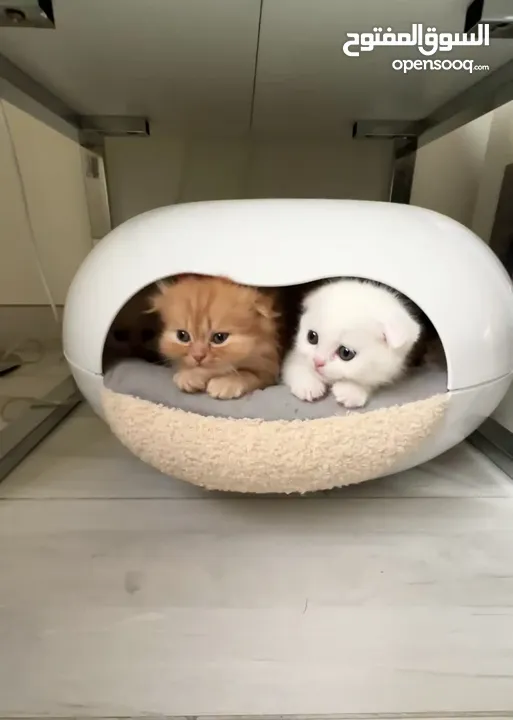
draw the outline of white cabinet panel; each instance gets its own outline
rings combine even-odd
[[[247,129],[250,115],[260,4],[259,0],[142,0],[54,0],[57,30],[53,31],[0,29],[2,52],[13,62],[55,92],[79,113],[107,115],[146,115],[152,119],[164,119],[176,128],[198,128]]]
[[[362,119],[420,119],[483,78],[487,71],[415,70],[405,73],[392,68],[393,60],[426,59],[416,47],[377,47],[371,52],[362,52],[359,57],[349,57],[341,50],[348,33],[369,33],[377,26],[385,29],[390,26],[394,32],[410,32],[413,23],[422,23],[424,27],[435,26],[439,31],[462,32],[467,2],[460,0],[363,0],[356,2],[340,0],[265,0],[261,28],[254,124],[255,130],[264,131],[338,133],[344,122]],[[488,64],[490,73],[510,59],[513,53],[510,45],[503,41],[488,47],[456,48],[449,54],[451,59],[473,59],[476,65]],[[446,58],[448,53],[439,53],[435,57]]]

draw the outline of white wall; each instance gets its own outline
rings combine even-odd
[[[92,247],[91,232],[84,183],[84,175],[80,147],[75,141],[9,103],[2,101],[14,141],[29,205],[29,210],[44,271],[56,304],[64,303],[68,287],[77,268]],[[48,299],[36,269],[26,213],[23,205],[20,183],[16,171],[3,114],[0,114],[0,305],[48,305]]]
[[[461,222],[471,229],[486,242],[490,241],[505,166],[513,161],[513,103],[509,103],[421,149],[418,154],[411,203],[441,212]],[[492,417],[513,433],[513,387]]]
[[[164,205],[198,200],[265,197],[325,197],[387,200],[393,145],[388,141],[351,139],[349,127],[346,136],[338,142],[307,139],[283,140],[232,138],[188,139],[166,132],[165,128],[152,128],[152,136],[148,138],[107,138],[106,143],[106,160],[112,217],[114,226],[140,212]]]
[[[513,162],[513,103],[509,103],[494,111],[490,129],[490,134],[481,175],[481,181],[476,201],[473,219],[473,228],[476,233],[485,240],[489,241],[492,230],[504,172],[505,166]],[[513,433],[513,388],[511,388],[504,400],[492,417]]]
[[[501,107],[420,149],[417,154],[411,200],[411,204],[434,210],[453,218],[470,228],[485,241],[489,242],[498,202],[505,166],[513,162],[513,102]]]
[[[483,175],[483,170],[493,115],[492,112],[470,123],[419,149],[417,153],[411,199],[411,204],[437,211],[458,221],[472,229],[474,221],[474,213]]]
[[[31,254],[29,236],[15,164],[13,163],[4,120],[4,116],[0,112],[0,304],[8,304],[22,302],[22,294],[26,299],[27,304],[41,301],[41,289],[36,269]]]
[[[483,163],[479,188],[476,200],[472,223],[473,230],[485,240],[489,241],[493,226],[505,167],[513,161],[513,102],[505,105],[490,113],[491,119],[490,129],[485,158]]]

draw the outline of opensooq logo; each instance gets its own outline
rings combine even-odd
[[[362,33],[347,33],[347,40],[343,45],[343,51],[346,56],[359,57],[361,52],[371,52],[377,47],[387,46],[392,47],[399,47],[408,46],[417,47],[420,53],[426,56],[434,55],[437,51],[448,52],[458,46],[490,46],[490,40],[489,25],[479,24],[477,34],[457,33],[438,33],[435,27],[427,27],[425,32],[422,24],[414,24],[410,33],[406,32],[394,33],[391,27],[386,28],[385,33],[381,27],[374,27],[372,32]]]

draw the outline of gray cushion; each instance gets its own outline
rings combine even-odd
[[[130,395],[172,408],[178,408],[201,415],[237,418],[248,418],[272,420],[289,420],[328,417],[347,414],[347,410],[339,405],[331,395],[314,403],[303,402],[294,397],[285,386],[278,386],[256,391],[249,395],[235,400],[216,400],[205,394],[189,394],[181,392],[172,381],[173,371],[169,368],[151,364],[144,361],[131,359],[122,361],[106,372],[104,379],[105,386],[115,392]],[[444,369],[427,366],[411,372],[399,382],[376,393],[365,408],[356,412],[366,412],[380,408],[405,404],[447,391],[447,377]]]

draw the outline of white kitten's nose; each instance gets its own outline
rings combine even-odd
[[[317,358],[314,358],[314,365],[316,369],[319,369],[325,366],[325,362],[321,359]]]

